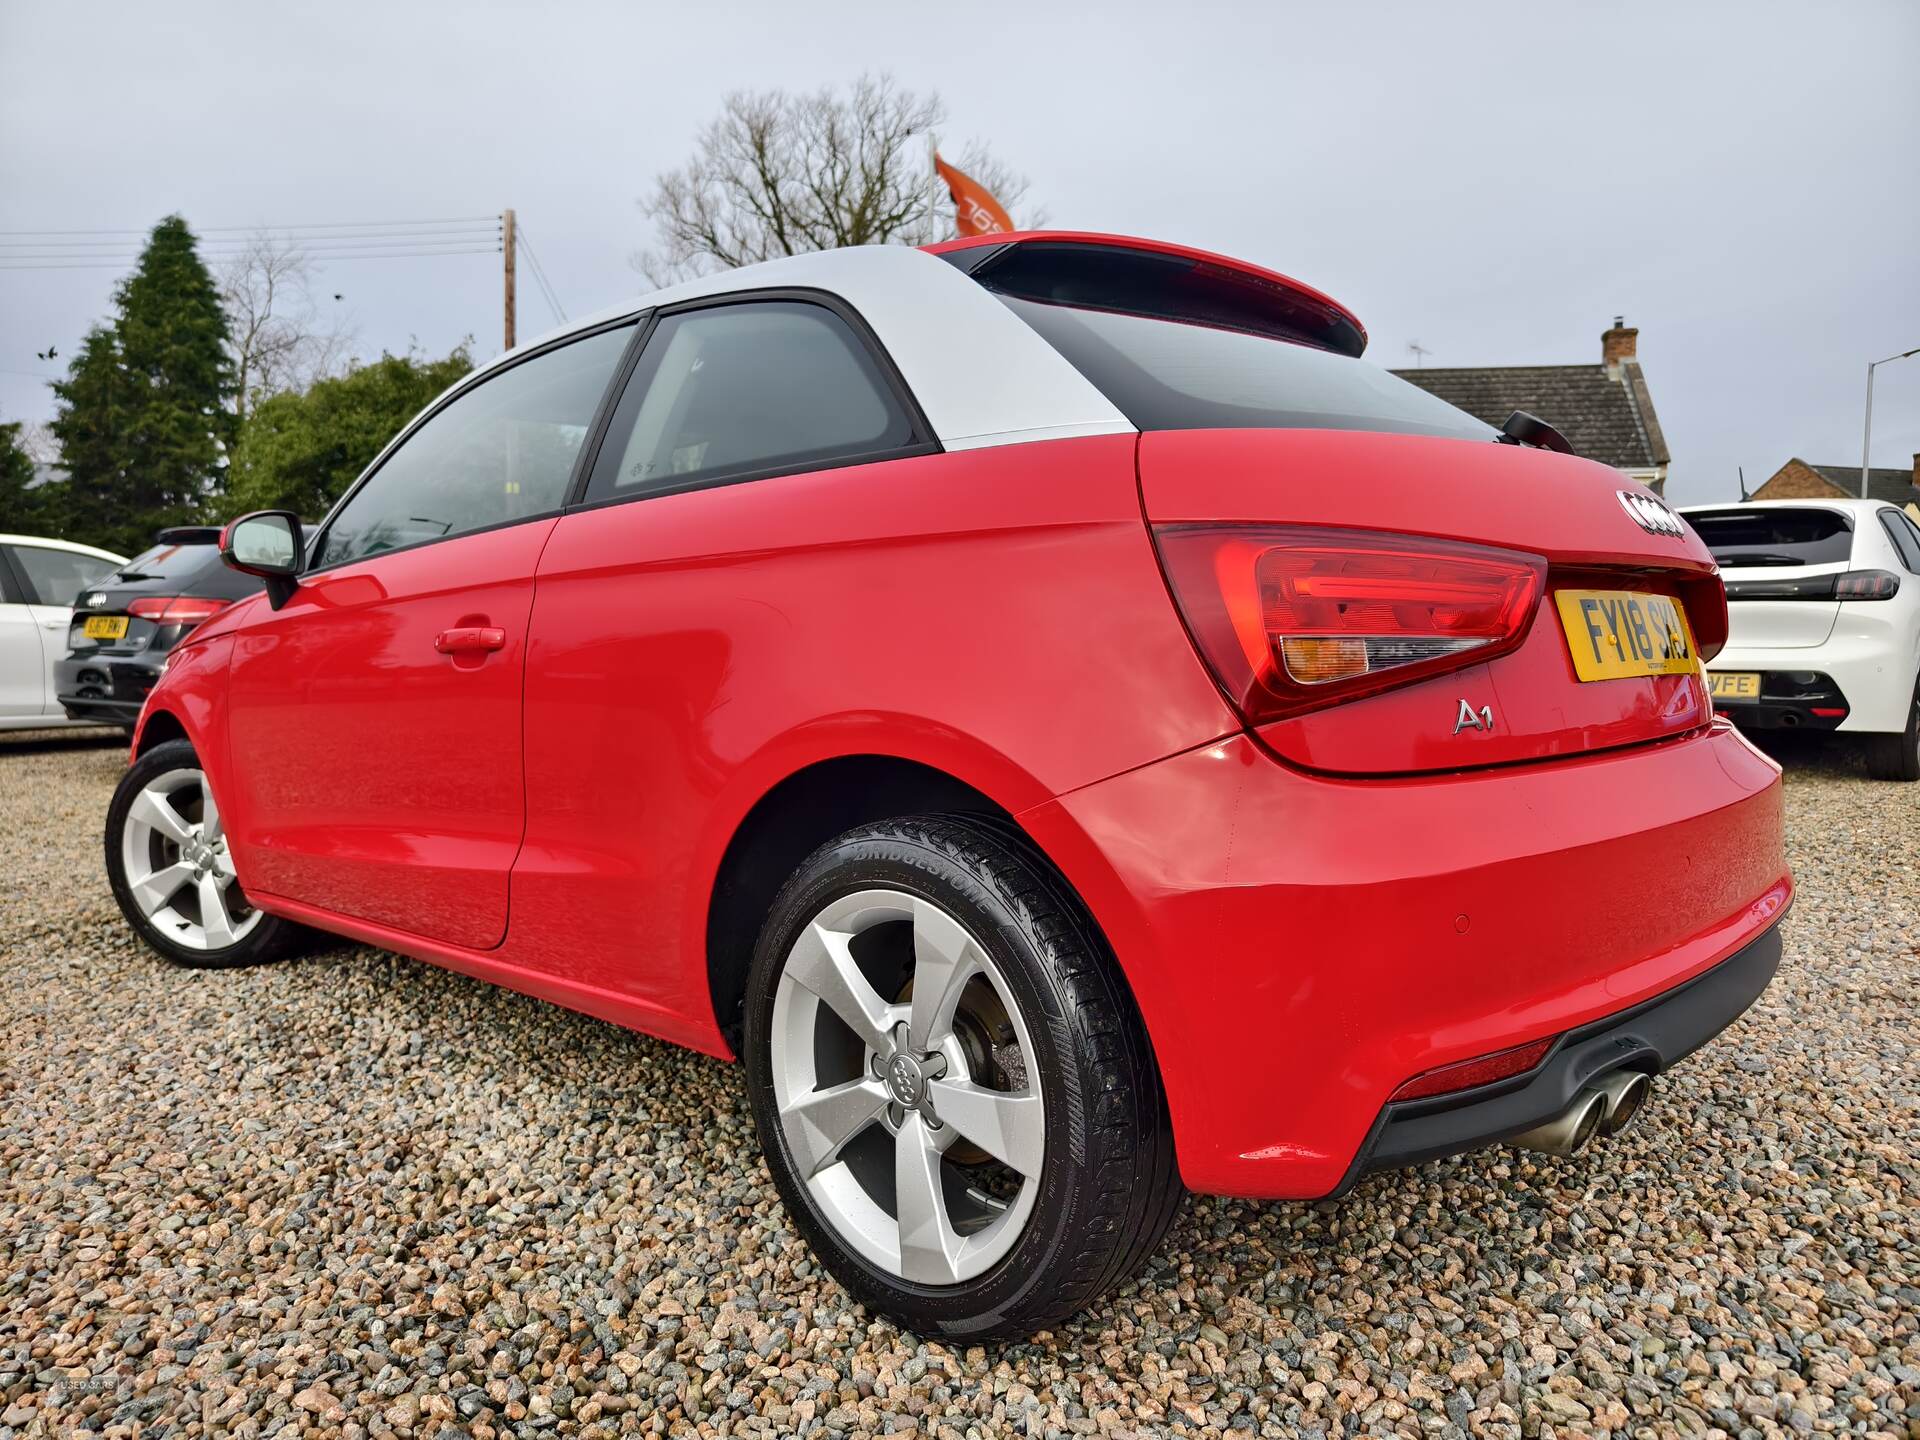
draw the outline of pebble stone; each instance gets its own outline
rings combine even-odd
[[[1742,1023],[1666,1077],[1638,1127],[1567,1162],[1501,1149],[1370,1180],[1337,1206],[1192,1200],[1143,1276],[1060,1331],[1014,1346],[954,1348],[902,1330],[853,1303],[809,1255],[776,1200],[735,1068],[425,965],[344,943],[274,966],[229,973],[172,970],[131,940],[102,879],[99,824],[125,751],[85,736],[0,736],[0,833],[9,839],[0,908],[0,1435],[435,1437],[673,1435],[1338,1437],[1855,1435],[1920,1440],[1920,1066],[1920,788],[1870,783],[1846,754],[1787,752],[1789,843],[1800,886],[1781,977]]]

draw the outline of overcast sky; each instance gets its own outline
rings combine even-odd
[[[400,3],[94,4],[79,0],[0,0],[0,230],[123,229],[178,211],[197,227],[410,220],[517,210],[565,309],[579,315],[644,289],[627,258],[650,237],[635,202],[657,172],[680,162],[729,89],[818,87],[882,68],[948,102],[947,149],[978,139],[1026,176],[1053,224],[1162,237],[1236,254],[1298,276],[1347,302],[1369,327],[1373,360],[1401,367],[1417,340],[1434,366],[1598,361],[1599,335],[1616,312],[1640,328],[1640,352],[1673,456],[1671,495],[1682,501],[1733,496],[1737,465],[1755,485],[1787,458],[1858,464],[1866,362],[1920,343],[1920,3],[1820,4],[1230,4],[962,5],[786,3],[730,5]],[[471,334],[482,357],[500,347],[498,255],[333,262],[321,277],[324,302],[357,328],[361,350],[444,350]],[[0,270],[0,419],[49,417],[49,378],[108,307],[113,269]],[[1907,466],[1920,446],[1920,357],[1882,369],[1876,389],[1874,463]],[[522,337],[553,323],[536,288],[521,285]]]

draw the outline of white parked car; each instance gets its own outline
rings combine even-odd
[[[73,602],[88,583],[121,565],[124,558],[98,548],[52,539],[0,533],[0,730],[55,728],[83,722],[70,721],[56,697],[52,674],[54,664],[66,657]]]
[[[1711,664],[1709,678],[1716,707],[1744,728],[1801,728],[1861,736],[1875,778],[1920,781],[1920,526],[1893,504],[1872,500],[1781,500],[1685,508],[1682,512],[1720,564],[1729,604],[1730,639]]]

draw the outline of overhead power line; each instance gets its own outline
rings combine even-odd
[[[500,231],[496,227],[458,230],[434,230],[414,232],[392,231],[316,236],[289,235],[277,232],[243,239],[201,241],[196,247],[200,252],[217,254],[244,252],[262,241],[315,250],[349,246],[366,241],[391,241],[411,243],[450,240],[498,240]],[[76,254],[101,254],[140,253],[145,245],[132,241],[91,241],[79,242],[0,240],[0,253],[31,251],[53,251]]]
[[[516,224],[516,243],[527,255],[531,271],[557,321],[564,324],[567,318],[526,233],[523,221]]]
[[[487,222],[497,225],[501,217],[496,214],[433,219],[368,222],[315,222],[297,225],[267,225],[207,226],[189,227],[197,235],[233,232],[249,233],[263,231],[277,233],[296,231],[350,229],[392,229],[421,226],[452,225]],[[153,227],[122,229],[0,230],[0,236],[149,236]]]
[[[262,241],[305,253],[316,261],[432,257],[498,253],[504,245],[500,215],[363,222],[326,221],[284,226],[262,225],[206,226],[195,229],[196,249],[207,261],[218,264],[240,258]],[[152,230],[146,228],[108,229],[0,229],[0,270],[126,269],[138,262]]]
[[[482,246],[335,252],[325,254],[326,261],[347,260],[411,258],[433,256],[499,254],[500,247],[496,245]],[[120,260],[82,259],[25,259],[10,257],[0,259],[0,270],[51,270],[97,268],[126,269],[137,262],[137,257]]]

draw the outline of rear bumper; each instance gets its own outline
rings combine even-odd
[[[1409,1078],[1441,1066],[1585,1028],[1673,991],[1753,943],[1776,922],[1792,891],[1783,852],[1780,769],[1723,721],[1683,739],[1564,761],[1401,779],[1341,780],[1301,773],[1275,761],[1251,738],[1239,735],[1070,793],[1018,817],[1092,907],[1137,997],[1165,1080],[1183,1180],[1198,1191],[1274,1198],[1315,1198],[1335,1192],[1377,1156],[1369,1149],[1390,1095]]]
[[[1524,1132],[1563,1112],[1588,1083],[1606,1072],[1627,1068],[1658,1074],[1710,1041],[1749,1008],[1772,980],[1781,960],[1782,944],[1777,921],[1774,926],[1699,977],[1642,1004],[1569,1032],[1534,1070],[1500,1083],[1430,1099],[1386,1106],[1337,1193],[1344,1193],[1362,1174],[1416,1164],[1477,1149]]]
[[[1916,657],[1904,649],[1897,627],[1872,619],[1863,620],[1853,612],[1868,608],[1863,604],[1846,604],[1831,636],[1823,645],[1804,648],[1727,645],[1708,666],[1715,672],[1757,672],[1772,678],[1766,691],[1783,695],[1813,688],[1790,679],[1797,675],[1821,675],[1837,690],[1848,712],[1844,717],[1813,717],[1811,699],[1802,705],[1766,700],[1758,705],[1716,700],[1716,708],[1745,728],[1772,728],[1788,725],[1837,729],[1843,733],[1900,731],[1904,727],[1914,691]],[[1832,708],[1831,701],[1820,701],[1821,708]]]
[[[130,658],[70,658],[54,664],[55,695],[70,718],[130,724],[137,720],[147,696],[160,675],[164,656]]]

